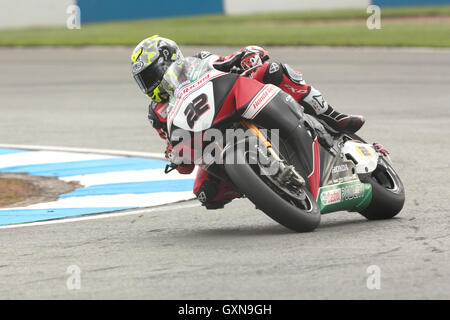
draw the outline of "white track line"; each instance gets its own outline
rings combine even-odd
[[[83,153],[64,152],[44,151],[32,151],[30,152],[24,152],[8,154],[0,156],[0,172],[3,168],[20,166],[37,165],[52,164],[78,161],[99,160],[114,159],[118,157],[114,156],[101,154]]]
[[[192,204],[176,205],[167,205],[155,208],[143,209],[129,211],[108,213],[103,213],[72,218],[66,218],[44,221],[10,225],[0,226],[0,229],[8,229],[44,225],[65,223],[90,220],[102,219],[106,218],[140,214],[151,212],[167,211],[186,208],[197,207],[201,205],[198,203],[190,203]],[[55,151],[64,152],[89,153],[94,153],[102,155],[122,156],[131,157],[139,157],[166,160],[163,154],[157,153],[152,153],[118,150],[84,148],[52,146],[28,145],[11,144],[0,144],[0,148],[20,149],[27,150]]]
[[[29,150],[57,151],[64,152],[90,153],[106,155],[122,156],[131,157],[139,157],[166,160],[163,154],[159,153],[137,152],[133,151],[102,149],[82,148],[69,147],[51,146],[28,145],[10,144],[0,144],[0,148],[20,149]]]
[[[28,227],[47,225],[67,223],[108,218],[126,216],[133,215],[167,211],[197,207],[201,206],[199,202],[193,203],[163,206],[161,207],[144,209],[129,211],[107,213],[103,213],[72,218],[66,218],[51,220],[35,222],[0,226],[0,230],[3,229],[8,229]]]
[[[97,185],[133,182],[158,181],[161,180],[178,180],[195,179],[196,170],[190,174],[178,174],[174,173],[170,174],[166,174],[162,169],[149,169],[147,170],[135,170],[115,172],[111,172],[94,174],[80,175],[76,176],[60,177],[59,179],[66,181],[77,181],[85,187]]]
[[[195,196],[192,191],[181,191],[176,192],[164,192],[140,194],[134,194],[102,195],[90,195],[79,197],[71,197],[59,199],[55,201],[38,203],[24,207],[2,208],[0,212],[14,210],[27,210],[40,209],[44,210],[49,209],[94,208],[129,208],[158,206],[172,203],[180,201],[191,200],[195,198]]]

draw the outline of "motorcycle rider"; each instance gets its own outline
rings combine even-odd
[[[337,132],[348,132],[355,133],[364,123],[363,117],[343,114],[337,111],[326,102],[319,90],[305,83],[301,73],[295,70],[287,64],[276,62],[269,62],[269,56],[266,50],[257,46],[248,46],[228,56],[218,57],[213,64],[214,68],[223,72],[245,72],[252,78],[265,84],[273,84],[292,96],[303,107],[305,112],[314,116],[332,131]],[[166,157],[170,161],[172,148],[167,136],[167,113],[169,93],[160,85],[167,70],[171,64],[184,58],[176,43],[172,40],[155,35],[140,42],[133,51],[131,58],[133,76],[143,93],[149,96],[152,100],[149,106],[148,120],[162,138],[167,142]],[[199,167],[195,181],[193,192],[207,209],[214,209],[223,208],[224,205],[240,195],[226,183],[217,179]],[[180,174],[189,174],[194,170],[195,164],[182,164],[175,167]],[[194,56],[199,59],[208,59],[214,54],[203,51]]]

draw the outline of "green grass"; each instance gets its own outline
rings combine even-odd
[[[0,46],[59,45],[81,46],[86,45],[135,45],[144,38],[154,34],[168,37],[183,45],[246,45],[250,43],[262,45],[288,45],[373,46],[415,46],[450,47],[450,18],[445,22],[413,21],[409,19],[399,22],[398,19],[408,17],[429,16],[450,17],[450,6],[419,7],[382,9],[382,30],[369,30],[366,26],[367,13],[363,10],[342,10],[261,14],[256,15],[226,16],[218,15],[105,23],[82,25],[81,30],[69,30],[65,28],[51,28],[8,30],[0,30]]]

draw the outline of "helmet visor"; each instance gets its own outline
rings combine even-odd
[[[134,75],[134,79],[138,84],[141,90],[146,94],[152,94],[154,90],[160,83],[162,79],[167,68],[164,64],[157,63],[153,63],[139,73]]]

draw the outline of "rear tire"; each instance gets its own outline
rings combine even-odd
[[[308,211],[300,209],[281,197],[278,193],[271,189],[253,169],[247,162],[243,151],[237,151],[236,155],[238,162],[244,164],[225,164],[225,171],[234,184],[244,194],[255,204],[257,208],[261,210],[278,223],[296,232],[311,232],[320,224],[321,214],[316,202],[310,193],[306,188],[303,189],[306,195],[310,208]]]
[[[360,175],[360,181],[372,185],[372,199],[370,205],[366,208],[358,212],[369,220],[379,220],[392,218],[398,214],[403,207],[405,200],[405,191],[404,186],[400,178],[393,168],[381,155],[378,166],[371,174]],[[362,138],[355,134],[349,134],[350,138],[366,143]]]
[[[365,209],[358,212],[369,220],[373,220],[390,219],[397,215],[403,207],[405,200],[405,189],[399,177],[392,167],[382,158],[382,163],[378,165],[377,169],[369,175],[361,176],[360,178],[362,182],[371,184],[372,188],[372,200],[369,206]]]

